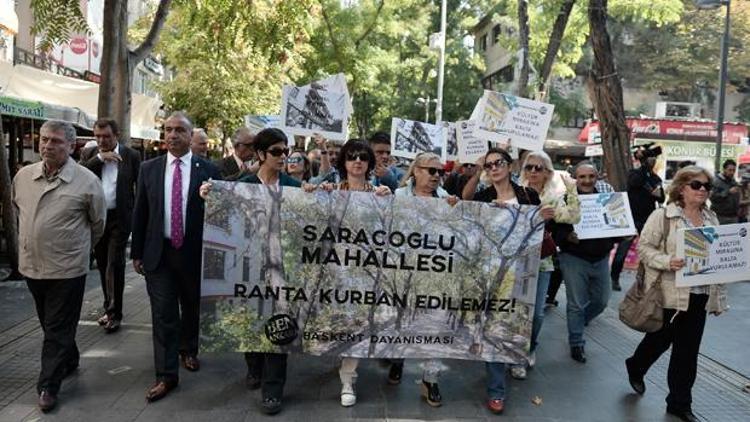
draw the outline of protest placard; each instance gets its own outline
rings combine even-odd
[[[349,116],[348,109],[348,96],[345,92],[329,90],[323,86],[315,83],[302,87],[284,86],[282,93],[281,120],[280,129],[289,134],[304,136],[310,136],[317,134],[331,140],[345,141],[347,137]]]
[[[433,152],[442,158],[446,140],[446,133],[445,128],[441,125],[435,125],[422,122],[409,120],[393,117],[391,131],[392,155],[394,156],[412,159],[418,154],[424,152]]]
[[[581,216],[580,223],[575,225],[575,232],[580,240],[589,239],[629,236],[637,234],[631,211],[627,194],[623,192],[615,192],[611,193],[600,193],[579,195]]]
[[[472,114],[471,120],[477,120],[479,124],[476,136],[483,137],[486,141],[495,142],[509,141],[515,147],[528,150],[542,151],[554,109],[554,105],[531,100],[524,98],[498,92],[485,90],[484,94],[477,104]]]
[[[678,230],[676,239],[677,255],[685,260],[685,266],[676,273],[675,285],[679,287],[684,287],[713,284],[720,284],[750,279],[750,244],[748,233],[750,229],[750,223],[730,224],[713,227],[703,227]]]
[[[470,120],[468,121],[460,121],[456,123],[456,130],[458,142],[458,160],[462,163],[475,163],[480,157],[484,157],[488,150],[488,144],[486,140],[475,137],[475,134],[478,126],[478,122]]]
[[[457,136],[456,123],[450,122],[441,122],[444,128],[446,136],[446,149],[444,147],[443,162],[449,161],[453,161],[457,160],[458,156],[458,145]]]
[[[382,358],[450,358],[520,363],[528,351],[544,222],[537,207],[514,205],[506,207],[464,200],[453,207],[440,199],[399,196],[379,197],[371,193],[342,191],[307,193],[300,189],[284,187],[279,191],[247,183],[215,182],[206,204],[201,295],[201,350],[206,351],[246,351]]]
[[[601,156],[604,154],[603,147],[600,143],[595,145],[588,145],[585,147],[585,151],[584,156],[586,157],[590,157]]]

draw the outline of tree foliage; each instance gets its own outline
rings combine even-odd
[[[55,45],[67,42],[73,34],[80,33],[88,33],[89,29],[86,19],[83,15],[79,0],[31,0],[31,8],[34,12],[34,23],[31,29],[32,34],[40,36],[41,40],[37,48],[43,51],[48,51]]]

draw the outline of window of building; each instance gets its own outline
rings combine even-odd
[[[480,36],[479,41],[479,50],[483,52],[487,50],[487,34],[484,34]]]
[[[248,257],[243,257],[242,276],[242,281],[249,281],[250,277],[250,258]]]
[[[502,29],[500,24],[496,24],[493,29],[492,32],[492,44],[498,43],[498,39],[501,34]]]
[[[207,223],[222,229],[227,232],[230,232],[229,216],[230,210],[227,206],[226,208],[215,209],[211,212],[206,214],[206,221]]]
[[[221,250],[210,248],[204,248],[204,260],[203,279],[212,279],[223,280],[225,277],[225,264],[226,252]]]

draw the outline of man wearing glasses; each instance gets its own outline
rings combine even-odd
[[[234,153],[230,156],[217,161],[215,165],[219,168],[221,175],[224,180],[235,180],[248,174],[255,174],[258,169],[258,164],[256,158],[255,150],[253,145],[254,137],[250,129],[244,127],[239,129],[233,134],[232,139]]]
[[[369,139],[369,144],[375,154],[376,160],[376,164],[371,181],[372,186],[388,186],[393,192],[397,189],[405,172],[394,165],[390,165],[391,153],[391,146],[390,137],[387,133],[381,132],[375,132]]]

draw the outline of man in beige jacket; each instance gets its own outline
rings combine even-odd
[[[37,386],[40,409],[45,412],[55,407],[59,388],[63,378],[75,371],[79,363],[79,353],[74,339],[80,315],[91,248],[101,238],[105,225],[106,207],[102,185],[98,177],[70,157],[75,145],[76,133],[72,125],[58,121],[47,121],[40,128],[39,148],[43,161],[22,168],[13,179],[13,202],[18,211],[19,231],[19,271],[26,277],[28,287],[33,296],[39,320],[44,333],[40,374]]]

